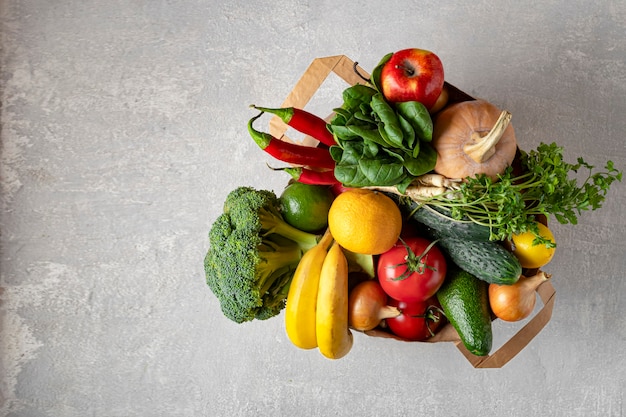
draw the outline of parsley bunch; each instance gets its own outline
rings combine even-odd
[[[521,173],[517,173],[510,167],[494,181],[483,174],[473,178],[468,178],[460,185],[459,189],[427,199],[424,203],[449,209],[452,217],[457,220],[468,219],[491,228],[491,240],[503,240],[509,238],[514,234],[531,231],[537,236],[536,243],[549,243],[539,237],[535,221],[539,215],[552,216],[561,224],[577,224],[578,218],[582,211],[600,209],[611,184],[616,180],[621,182],[622,172],[616,169],[612,161],[608,161],[603,171],[594,171],[594,167],[580,157],[574,165],[563,160],[563,149],[554,143],[550,144],[541,143],[536,149],[529,152],[520,151]],[[577,177],[580,170],[583,177],[582,184]]]

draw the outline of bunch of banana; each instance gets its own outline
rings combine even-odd
[[[285,313],[285,323],[287,335],[292,343],[301,349],[312,349],[317,347],[324,356],[331,359],[339,359],[349,352],[353,343],[353,336],[348,325],[348,262],[341,246],[334,241],[328,230],[317,245],[304,254],[294,274],[287,298]]]

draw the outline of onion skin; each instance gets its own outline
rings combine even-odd
[[[544,282],[552,277],[542,271],[538,271],[535,275],[528,277],[523,276],[514,284],[509,285],[489,284],[489,300],[492,311],[496,317],[502,320],[510,322],[515,322],[524,319],[530,315],[535,307],[536,299],[535,290]]]
[[[348,318],[349,326],[356,330],[363,331],[371,330],[378,326],[384,319],[400,316],[401,312],[397,308],[387,305],[388,297],[378,282],[374,280],[368,280],[360,283],[355,286],[350,293],[349,298],[349,311]]]

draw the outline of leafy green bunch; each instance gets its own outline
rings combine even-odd
[[[579,215],[584,211],[601,208],[612,182],[622,180],[622,172],[617,170],[611,160],[606,163],[604,170],[598,171],[580,156],[574,164],[566,162],[563,157],[563,148],[554,143],[549,144],[541,143],[536,149],[529,152],[520,151],[520,170],[510,167],[494,181],[484,175],[466,179],[457,190],[427,199],[421,202],[438,207],[449,209],[451,217],[458,220],[467,219],[491,227],[491,240],[502,240],[510,237],[514,234],[531,231],[537,235],[536,243],[546,243],[537,234],[536,221],[539,215],[552,216],[561,224],[577,224]],[[583,179],[581,184],[577,178],[582,174]]]
[[[344,186],[355,187],[396,185],[401,189],[406,188],[414,178],[432,170],[436,164],[437,153],[429,143],[432,139],[433,123],[428,111],[422,103],[414,101],[392,104],[386,101],[382,93],[376,89],[367,85],[358,84],[343,90],[343,105],[339,108],[334,109],[335,115],[329,124],[330,131],[334,134],[337,144],[329,149],[336,164],[334,175]]]

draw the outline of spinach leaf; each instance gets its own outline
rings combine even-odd
[[[342,107],[348,110],[354,110],[358,109],[361,103],[370,103],[372,96],[378,92],[376,90],[368,86],[361,84],[357,84],[348,88],[343,91],[343,96],[344,104]]]
[[[338,123],[345,124],[347,120],[348,120],[353,116],[352,112],[346,109],[342,108],[335,108],[333,110],[335,114],[334,119],[333,117],[332,123]]]
[[[369,115],[369,114],[362,111],[363,110],[359,110],[354,113],[354,119],[367,123],[373,124],[376,123],[375,119]]]
[[[370,77],[370,81],[378,91],[383,91],[380,87],[380,75],[385,64],[389,61],[393,54],[393,52],[385,55],[379,62],[372,72]]]
[[[328,125],[337,140],[337,145],[330,148],[331,155],[336,162],[335,177],[346,186],[360,187],[367,186],[394,186],[405,189],[415,177],[433,170],[438,154],[426,143],[432,139],[432,121],[427,110],[421,103],[410,102],[393,105],[386,100],[380,91],[367,85],[357,84],[344,90],[344,104],[335,111],[335,116]]]
[[[415,101],[407,101],[409,102],[396,103],[396,109],[400,115],[407,119],[414,129],[417,137],[422,140],[428,142],[432,141],[433,125],[432,119],[426,107],[422,103]]]
[[[399,114],[398,115],[398,119],[400,127],[403,133],[404,143],[408,149],[412,149],[417,145],[417,152],[413,152],[415,158],[419,152],[419,140],[416,140],[416,136],[415,131],[411,124],[407,120],[406,118]]]
[[[371,159],[361,158],[359,161],[359,168],[370,183],[366,185],[372,185],[391,186],[396,184],[405,177],[404,166],[402,162],[380,157]]]
[[[403,146],[403,133],[396,112],[384,98],[381,92],[372,96],[371,105],[373,112],[377,115],[383,126],[385,132],[390,143],[394,146],[400,148]]]
[[[382,156],[378,152],[379,150],[377,146],[367,146],[367,143],[355,141],[356,142],[347,142],[345,147],[342,149],[337,146],[331,147],[331,154],[337,162],[334,172],[336,178],[343,184],[347,186],[358,187],[378,185],[393,185],[402,180],[405,176],[403,162],[384,154]]]
[[[381,135],[378,128],[370,128],[369,126],[351,125],[346,128],[351,132],[351,133],[364,140],[374,142],[384,147],[390,146],[384,139]]]
[[[336,162],[334,173],[335,177],[343,184],[350,187],[360,187],[372,185],[371,181],[367,177],[359,164],[362,159],[372,160],[377,157],[373,154],[371,148],[367,147],[363,142],[356,141],[346,143],[343,149],[338,146],[334,146],[330,148],[331,155]]]
[[[408,155],[405,156],[404,163],[405,167],[410,174],[416,177],[425,174],[434,169],[437,158],[437,154],[430,144],[426,143],[422,143],[421,151],[418,158]]]
[[[330,131],[340,140],[354,140],[359,139],[359,135],[354,133],[350,128],[350,126],[345,126],[330,124]]]

